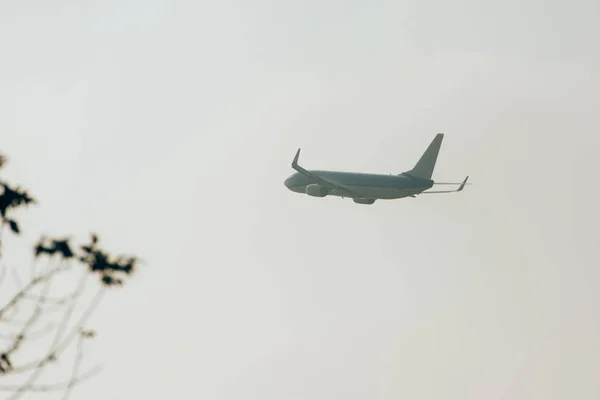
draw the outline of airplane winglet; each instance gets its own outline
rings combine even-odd
[[[331,190],[336,189],[345,192],[354,197],[360,197],[360,195],[352,190],[344,186],[332,181],[327,180],[315,173],[307,170],[302,167],[298,164],[298,161],[301,149],[299,148],[296,153],[291,165],[293,169],[315,181],[322,186]]]
[[[292,163],[292,167],[296,168],[298,165],[298,161],[301,149],[299,148],[294,158]]]
[[[457,190],[457,192],[458,192],[462,191],[467,183],[469,177],[468,175]]]

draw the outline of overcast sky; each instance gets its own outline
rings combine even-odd
[[[116,0],[79,2],[37,1],[0,2],[0,150],[11,159],[4,175],[30,188],[41,204],[23,219],[26,247],[41,233],[66,234],[85,240],[89,230],[97,231],[108,249],[139,254],[147,263],[128,286],[108,297],[92,324],[100,333],[88,363],[103,362],[103,374],[75,390],[76,398],[93,399],[332,400],[348,400],[600,399],[600,298],[598,152],[600,148],[600,3],[596,1],[359,1],[355,0],[251,1]],[[438,131],[446,134],[433,178],[458,182],[469,174],[474,184],[461,193],[360,205],[337,198],[316,199],[290,192],[282,185],[297,147],[303,147],[301,162],[307,168],[397,173],[411,168]]]

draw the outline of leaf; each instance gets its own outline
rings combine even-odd
[[[17,222],[13,220],[8,220],[9,225],[12,231],[16,234],[20,234],[20,230],[19,226]]]
[[[101,280],[104,285],[109,286],[122,286],[123,282],[121,279],[118,279],[111,276],[107,274],[106,274],[102,276]]]
[[[82,328],[81,333],[81,335],[82,337],[90,339],[96,337],[96,332],[92,330],[83,330]]]
[[[64,239],[60,240],[52,240],[55,251],[61,254],[64,258],[68,259],[74,257],[74,254],[69,243],[69,239]]]
[[[0,195],[0,215],[6,216],[8,210],[11,209],[20,207],[35,203],[35,200],[25,191],[19,188],[13,189],[4,183],[0,183],[1,188],[2,186],[2,191]]]

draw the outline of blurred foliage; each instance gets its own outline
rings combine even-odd
[[[38,272],[33,267],[27,284],[18,286],[14,294],[4,304],[0,304],[0,336],[6,343],[6,347],[0,347],[0,378],[19,376],[22,383],[11,386],[0,386],[0,391],[10,392],[10,399],[17,399],[30,392],[41,392],[64,391],[64,398],[68,397],[75,385],[89,378],[96,369],[84,374],[79,374],[82,352],[83,341],[96,337],[97,333],[93,330],[85,328],[85,323],[99,304],[106,288],[122,286],[126,278],[130,276],[136,271],[139,261],[135,256],[114,256],[100,246],[98,235],[92,232],[89,243],[78,246],[74,245],[69,238],[51,238],[43,237],[33,246],[33,257],[34,267],[40,258],[45,257],[51,262],[49,267]],[[16,211],[38,203],[26,189],[9,184],[0,176],[0,261],[2,261],[3,238],[5,233],[20,235],[23,228],[16,218]],[[32,359],[23,361],[23,349],[37,337],[33,333],[33,328],[43,320],[45,316],[56,315],[57,310],[63,310],[62,318],[54,331],[54,337],[50,346],[43,354],[34,355]],[[77,345],[77,355],[68,381],[51,385],[35,384],[43,369],[52,364],[56,364],[67,348],[76,341]],[[76,290],[58,299],[51,299],[48,295],[50,284],[54,279],[69,272],[79,272],[81,277]],[[77,323],[69,329],[68,325],[75,308],[82,301],[82,295],[86,280],[91,276],[99,277],[98,291]],[[3,288],[8,273],[6,265],[0,264],[0,294],[8,293]],[[7,158],[0,154],[0,171],[7,164]],[[7,326],[18,326],[17,334],[8,332]],[[16,265],[16,281],[21,282],[18,276],[21,268]],[[52,332],[46,328],[39,337]]]

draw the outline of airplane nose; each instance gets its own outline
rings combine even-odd
[[[288,177],[284,182],[284,184],[289,190],[291,182],[291,177]]]

